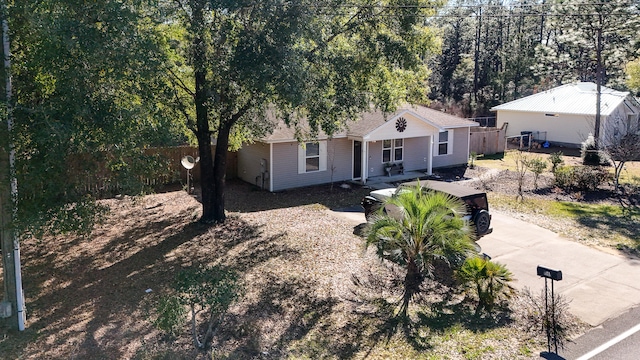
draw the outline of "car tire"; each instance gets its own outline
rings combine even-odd
[[[480,210],[476,215],[474,221],[476,228],[476,232],[478,236],[479,236],[483,235],[489,231],[490,225],[490,217],[489,213],[485,210]]]

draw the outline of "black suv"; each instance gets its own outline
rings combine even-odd
[[[404,189],[414,188],[419,185],[426,190],[432,190],[442,192],[453,196],[462,200],[466,206],[468,212],[464,219],[472,222],[475,228],[476,237],[478,238],[491,233],[493,229],[490,227],[491,217],[489,213],[488,203],[486,193],[472,188],[453,183],[439,181],[426,180],[404,183],[397,188],[391,188],[372,191],[369,196],[364,197],[361,204],[364,208],[366,220],[369,221],[373,213],[383,207],[385,200],[399,193]],[[387,213],[395,211],[387,206],[383,211]]]

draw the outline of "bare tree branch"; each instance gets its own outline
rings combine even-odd
[[[171,76],[178,82],[177,85],[191,96],[195,98],[195,92],[190,89],[174,72],[170,67],[166,67]]]

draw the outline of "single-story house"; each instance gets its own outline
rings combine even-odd
[[[533,132],[533,137],[537,136],[553,144],[570,147],[579,147],[589,134],[594,134],[597,98],[596,84],[589,82],[580,82],[563,85],[491,108],[497,115],[496,126],[501,127],[508,122],[506,136],[516,136],[528,132]],[[600,141],[607,142],[612,136],[616,136],[631,129],[637,129],[640,106],[637,100],[628,92],[618,91],[602,86],[601,91],[601,114]]]
[[[453,166],[467,163],[469,154],[469,144],[470,128],[479,125],[474,122],[422,106],[405,105],[390,115],[375,111],[362,114],[358,120],[349,124],[347,129],[330,137],[320,133],[317,138],[302,142],[296,140],[295,131],[281,122],[271,134],[251,144],[244,144],[237,154],[238,178],[273,192],[290,188],[344,181],[355,181],[365,184],[369,178],[388,175],[387,171],[395,164],[394,169],[401,171],[421,171],[430,175],[433,168]]]

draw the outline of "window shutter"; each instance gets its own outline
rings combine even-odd
[[[298,174],[301,174],[306,172],[306,151],[302,144],[298,144]]]
[[[327,142],[325,141],[320,141],[319,144],[319,171],[326,171],[327,169]]]

